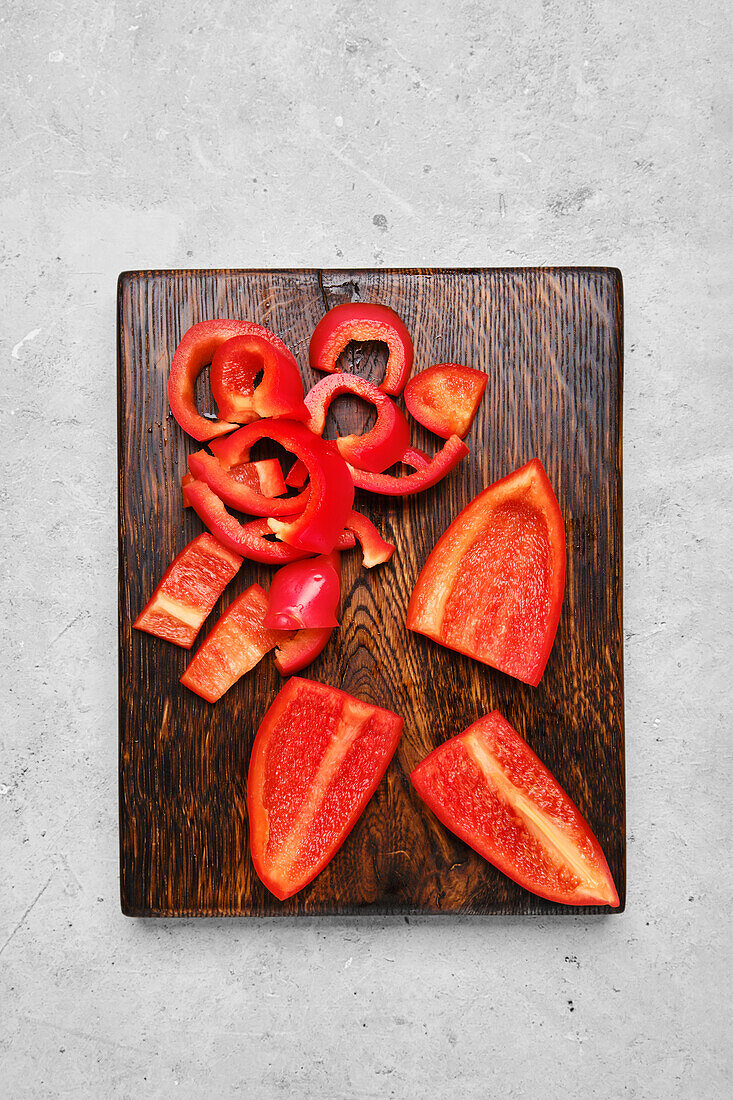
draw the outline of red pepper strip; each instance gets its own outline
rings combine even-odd
[[[410,334],[400,317],[390,308],[380,304],[348,303],[331,308],[319,322],[310,341],[309,352],[310,365],[313,369],[334,373],[339,356],[351,341],[379,341],[388,344],[389,355],[385,376],[379,388],[387,394],[400,394],[412,368],[414,353]]]
[[[606,859],[598,842],[581,813],[551,773],[498,711],[494,711],[470,725],[464,732],[437,747],[410,775],[415,789],[444,825],[511,879],[542,898],[568,905],[606,905],[618,908],[619,900]]]
[[[535,687],[540,681],[554,641],[563,597],[566,563],[565,533],[559,506],[541,463],[536,459],[481,492],[458,516],[435,545],[417,581],[407,612],[407,627]]]
[[[307,885],[332,859],[356,823],[386,771],[400,738],[403,722],[397,715],[366,703],[331,687],[294,676],[284,685],[262,720],[253,745],[247,784],[247,806],[250,825],[250,850],[255,870],[267,889],[282,901]]]
[[[356,510],[352,510],[346,524],[347,529],[353,532],[362,546],[363,556],[363,563],[366,568],[371,568],[377,565],[388,561],[394,552],[395,546],[383,539],[376,527],[366,516]]]
[[[228,473],[236,480],[248,485],[252,488],[259,491],[266,497],[277,497],[286,492],[286,487],[279,461],[275,458],[249,462],[245,462],[231,468]],[[182,479],[182,489],[195,480],[191,474],[185,474]],[[183,507],[190,507],[184,498]]]
[[[297,363],[289,351],[284,352],[275,348],[270,340],[261,335],[236,336],[218,348],[212,361],[210,375],[211,389],[216,402],[220,417],[246,424],[258,418],[279,417],[307,421],[308,413],[303,400],[303,385]],[[255,388],[255,378],[261,371],[263,376]]]
[[[281,637],[278,632],[265,628],[264,621],[268,605],[267,593],[256,583],[244,591],[227,609],[210,632],[179,681],[201,697],[213,703],[222,697],[242,676],[255,667],[266,653],[275,647]]]
[[[255,520],[244,525],[228,512],[222,500],[203,482],[194,480],[183,488],[184,497],[193,508],[216,539],[234,553],[246,558],[268,564],[283,564],[310,556],[307,551],[299,550],[278,541],[269,541],[265,536],[272,533],[266,519]],[[356,539],[350,532],[345,531],[340,534],[334,549],[344,550],[353,548]]]
[[[269,602],[265,622],[266,627],[278,630],[298,630],[308,628],[335,628],[338,624],[336,613],[340,597],[340,571],[337,567],[338,552],[327,554],[285,565],[274,574],[268,595]]]
[[[329,407],[334,398],[346,392],[353,393],[373,405],[377,411],[376,424],[365,434],[339,437],[335,440],[337,448],[346,461],[361,469],[377,472],[385,470],[399,461],[409,445],[410,429],[405,415],[388,396],[369,381],[353,375],[338,373],[318,382],[306,395],[305,402],[310,414],[307,426],[317,435],[322,436]]]
[[[193,540],[175,558],[164,574],[148,602],[133,623],[134,628],[160,637],[184,648],[189,649],[204,622],[227,584],[237,573],[243,558],[208,534],[204,533]]]
[[[289,355],[288,349],[277,336],[266,329],[252,322],[228,319],[218,319],[198,323],[189,328],[179,344],[173,357],[168,383],[168,397],[171,410],[175,418],[184,431],[200,441],[206,441],[231,431],[238,425],[218,420],[208,420],[199,414],[195,406],[195,383],[198,376],[206,365],[212,361],[218,347],[235,336],[246,335],[258,335],[269,341],[277,350]]]
[[[217,457],[203,449],[189,455],[188,462],[189,470],[196,480],[204,481],[225,503],[238,510],[252,515],[277,516],[294,515],[303,511],[309,498],[310,489],[289,498],[273,498],[265,495],[246,481],[242,481],[232,474],[232,467],[223,465]],[[296,422],[274,421],[258,421],[239,430],[243,431],[265,424],[286,423]],[[232,465],[240,465],[240,461]]]
[[[410,447],[405,452],[401,460],[402,463],[416,470],[421,470],[430,465],[431,459],[426,453],[419,449]]]
[[[283,676],[291,675],[310,665],[322,652],[334,631],[334,627],[326,626],[301,629],[283,637],[282,641],[278,643],[275,654],[275,666]],[[339,552],[331,554],[338,577],[340,597],[341,561]]]
[[[452,436],[446,442],[442,449],[434,455],[427,466],[403,477],[396,477],[382,473],[377,474],[357,469],[349,465],[355,487],[378,493],[393,496],[405,496],[425,490],[438,482],[460,462],[468,453],[468,449],[458,436]],[[413,452],[414,457],[418,452]]]
[[[307,468],[301,460],[297,459],[289,471],[285,478],[286,485],[290,487],[301,488],[305,485],[308,479],[308,473]]]
[[[483,372],[457,364],[440,364],[426,369],[409,381],[404,392],[405,404],[412,417],[429,430],[446,439],[454,433],[464,439],[472,424],[486,387],[488,379]]]

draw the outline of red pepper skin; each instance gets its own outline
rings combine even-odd
[[[404,400],[409,413],[422,425],[443,438],[448,438],[454,434],[463,439],[471,427],[489,379],[483,372],[457,364],[438,364],[423,371],[408,382],[404,392]]]
[[[315,661],[327,644],[332,634],[334,627],[300,629],[278,644],[274,662],[275,666],[282,676],[289,676],[300,671]]]
[[[266,519],[255,520],[243,525],[228,512],[222,500],[203,482],[194,480],[183,488],[184,498],[194,509],[209,530],[221,544],[242,557],[268,564],[281,565],[310,556],[307,551],[299,550],[278,541],[269,541],[264,537],[272,532]],[[338,537],[335,549],[344,550],[353,548],[355,544],[354,535],[344,530]]]
[[[278,630],[297,630],[309,628],[335,628],[338,624],[336,613],[340,598],[340,571],[337,567],[338,552],[327,554],[285,565],[275,573],[269,591],[269,600],[265,623],[267,627]]]
[[[383,473],[373,473],[357,469],[349,464],[349,468],[355,487],[384,495],[397,496],[405,496],[426,490],[447,475],[468,453],[468,449],[458,436],[452,436],[426,466],[416,469],[414,473],[401,477],[396,477]],[[420,452],[410,448],[410,454],[417,459]]]
[[[267,594],[255,583],[234,600],[217,622],[191,661],[179,682],[212,704],[221,698],[242,676],[255,667],[266,653],[273,649],[280,639],[278,632],[267,629],[263,624],[268,604]]]
[[[286,486],[297,488],[302,488],[306,483],[308,479],[308,474],[307,467],[300,459],[296,459],[285,478]]]
[[[228,319],[218,319],[196,323],[185,333],[174,354],[168,381],[168,397],[171,410],[176,420],[186,433],[203,442],[232,431],[238,425],[220,420],[212,421],[200,416],[195,406],[195,383],[198,376],[206,365],[212,361],[218,347],[235,336],[246,335],[260,335],[284,354],[290,354],[287,348],[277,336],[253,322]]]
[[[216,540],[212,535],[204,533],[193,540],[175,558],[164,574],[149,600],[133,623],[134,628],[167,640],[186,649],[190,649],[197,634],[229,581],[234,577],[242,563],[242,557]]]
[[[233,337],[218,348],[213,358],[210,373],[211,389],[221,418],[245,424],[259,418],[278,417],[306,421],[309,415],[303,400],[303,385],[297,363],[289,351],[277,349],[270,339],[258,334]],[[261,380],[255,389],[254,381],[258,372],[262,372]]]
[[[346,525],[347,529],[353,532],[361,545],[363,554],[363,564],[367,569],[383,563],[390,559],[395,550],[395,546],[383,539],[376,527],[366,516],[356,510],[352,510]]]
[[[417,581],[407,612],[407,627],[536,687],[544,671],[557,630],[564,590],[566,551],[564,527],[559,506],[541,463],[536,459],[483,491],[458,516],[435,545]]]
[[[253,745],[247,785],[247,804],[250,827],[250,849],[255,870],[267,889],[282,901],[302,889],[328,864],[348,836],[380,782],[398,745],[403,723],[401,718],[389,711],[369,705],[337,689],[294,676],[286,682],[262,720]]]
[[[566,905],[605,905],[618,908],[619,900],[606,859],[586,820],[551,773],[499,712],[495,711],[473,723],[465,731],[437,747],[410,775],[416,791],[442,823],[510,879],[538,896]]]
[[[290,498],[273,498],[265,495],[247,480],[241,480],[231,470],[243,464],[239,462],[232,467],[224,466],[218,458],[203,449],[188,456],[189,471],[196,480],[203,481],[228,505],[238,510],[253,515],[276,516],[287,516],[302,513],[310,496],[308,490]],[[244,431],[265,424],[286,423],[278,421],[257,421],[252,424],[240,429]]]
[[[375,407],[377,412],[377,421],[368,433],[339,437],[334,441],[344,460],[362,469],[377,472],[385,470],[399,461],[409,445],[410,429],[405,415],[387,395],[370,382],[357,376],[343,373],[337,373],[321,380],[306,394],[305,403],[311,415],[307,425],[315,434],[322,436],[330,403],[338,396],[347,392],[355,394]]]
[[[338,357],[351,341],[381,341],[388,345],[389,355],[385,376],[379,388],[386,393],[395,395],[401,392],[411,372],[414,355],[411,337],[401,318],[390,308],[379,304],[357,303],[347,303],[335,307],[328,311],[316,326],[309,347],[309,359],[312,369],[335,373]]]

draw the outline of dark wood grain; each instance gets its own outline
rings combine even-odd
[[[449,912],[488,914],[610,912],[553,905],[520,889],[445,830],[416,798],[407,775],[432,748],[493,708],[498,708],[548,765],[589,820],[607,856],[624,907],[625,863],[621,513],[622,293],[618,271],[599,269],[128,272],[119,282],[120,756],[121,898],[128,915],[239,915]],[[212,707],[177,682],[191,655],[130,626],[173,556],[202,528],[197,516],[182,508],[179,488],[189,452],[200,446],[182,432],[167,410],[166,383],[172,353],[184,332],[195,322],[216,317],[250,318],[273,329],[295,351],[308,387],[316,381],[306,358],[310,334],[327,307],[353,300],[384,302],[398,311],[414,335],[417,370],[441,361],[465,362],[489,375],[485,399],[468,440],[471,456],[437,487],[403,502],[357,492],[357,504],[398,547],[392,562],[366,573],[356,553],[344,555],[342,621],[339,634],[305,674],[405,716],[405,735],[387,775],[341,852],[310,886],[283,904],[270,895],[255,877],[248,854],[245,794],[247,765],[254,732],[281,683],[270,656]],[[461,508],[479,491],[536,455],[544,463],[565,518],[568,550],[566,593],[557,639],[541,684],[534,689],[404,629],[405,613],[413,584],[433,544]],[[252,582],[269,583],[270,568],[246,561],[198,636],[202,639],[231,600]],[[386,359],[380,344],[347,348],[348,367],[378,380]],[[352,397],[335,401],[330,421],[342,430],[360,430],[371,415]],[[415,424],[414,443],[433,452],[437,440]]]

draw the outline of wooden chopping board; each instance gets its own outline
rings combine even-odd
[[[622,912],[625,898],[624,728],[621,529],[622,281],[614,268],[587,269],[232,270],[126,272],[120,277],[118,305],[119,465],[119,754],[121,903],[125,914],[171,916],[432,913],[511,914]],[[245,789],[250,749],[260,720],[282,683],[270,656],[212,707],[178,683],[191,654],[130,627],[174,555],[204,528],[191,509],[182,509],[180,486],[189,453],[201,447],[178,427],[167,407],[166,386],[172,353],[184,332],[197,321],[221,317],[250,319],[269,327],[287,343],[299,361],[306,390],[319,378],[308,366],[308,338],[326,308],[354,300],[386,303],[401,315],[414,337],[416,371],[438,362],[463,362],[489,375],[485,398],[467,440],[470,456],[435,488],[401,501],[357,491],[356,504],[398,548],[389,564],[364,571],[358,550],[343,555],[342,625],[320,658],[302,674],[404,715],[404,735],[387,775],[341,851],[315,881],[293,898],[280,903],[258,881],[249,858]],[[539,687],[533,688],[405,630],[405,613],[414,582],[432,546],[461,508],[482,489],[536,456],[543,462],[565,518],[568,554],[565,599],[555,646]],[[606,855],[621,899],[620,909],[563,907],[533,896],[507,879],[444,828],[424,807],[409,785],[409,772],[430,750],[493,708],[499,709],[554,773],[587,818]],[[236,594],[255,581],[268,586],[272,568],[246,561],[199,634],[195,649]],[[379,344],[347,348],[344,366],[379,382],[387,358]],[[351,397],[335,402],[331,429],[364,431],[364,406]],[[441,441],[414,423],[413,443],[433,453]]]

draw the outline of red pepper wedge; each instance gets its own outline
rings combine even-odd
[[[498,711],[493,711],[433,751],[411,772],[413,787],[441,822],[473,849],[524,888],[548,900],[567,905],[619,905],[618,895],[607,863],[600,846],[584,817],[548,769]]]
[[[391,398],[369,381],[354,375],[338,373],[318,382],[304,398],[310,415],[307,425],[315,434],[322,436],[328,410],[332,401],[341,394],[352,393],[373,405],[377,412],[377,420],[373,427],[365,434],[337,437],[334,442],[345,460],[361,469],[377,472],[385,470],[399,461],[409,445],[410,429],[406,417]]]
[[[209,534],[204,533],[192,540],[174,559],[164,574],[147,603],[133,623],[134,628],[154,635],[187,649],[191,647],[196,636],[227,584],[237,574],[243,559]]]
[[[258,418],[277,417],[306,421],[309,415],[303,400],[303,385],[297,362],[288,350],[283,351],[275,347],[270,339],[258,333],[234,337],[218,347],[211,363],[210,384],[220,417],[243,424],[249,423]],[[261,371],[263,377],[255,387],[255,378]]]
[[[211,362],[219,346],[236,336],[249,335],[260,335],[285,355],[291,354],[284,343],[274,333],[252,322],[230,319],[217,319],[196,323],[185,333],[173,356],[168,383],[168,398],[172,413],[183,430],[198,440],[203,442],[232,431],[238,424],[219,420],[209,420],[199,414],[195,405],[195,384],[198,376],[207,364]]]
[[[391,712],[363,702],[335,688],[294,676],[284,685],[262,720],[252,748],[247,787],[247,804],[250,827],[250,849],[255,870],[267,889],[282,901],[302,889],[329,863],[352,829],[381,780],[396,749],[402,731],[403,719]]]
[[[272,458],[250,462],[245,462],[231,468],[228,473],[236,480],[248,485],[266,497],[277,497],[285,493],[287,488],[278,459]],[[182,489],[196,479],[190,474],[185,474],[182,479]],[[183,507],[191,507],[184,498]]]
[[[458,364],[446,363],[429,367],[410,380],[405,387],[404,398],[407,409],[414,419],[434,433],[447,439],[454,434],[463,439],[471,427],[488,382],[487,375],[480,371]]]
[[[265,628],[264,621],[268,605],[267,593],[256,583],[248,588],[232,602],[210,632],[181,677],[180,682],[201,697],[212,703],[216,702],[244,675],[257,665],[267,652],[274,648],[282,636],[278,632]]]
[[[388,344],[389,356],[384,378],[379,387],[386,393],[395,395],[401,392],[411,372],[414,355],[411,337],[401,318],[389,307],[374,303],[346,303],[332,308],[319,321],[311,338],[309,349],[309,361],[313,369],[334,373],[339,356],[351,341],[379,341]]]
[[[338,625],[336,614],[340,598],[340,573],[338,551],[327,555],[322,555],[285,565],[274,574],[268,596],[268,608],[265,620],[266,627],[278,630],[297,630],[313,628],[327,628],[332,629]]]
[[[273,534],[265,518],[242,524],[228,512],[222,500],[203,482],[193,480],[183,488],[184,500],[191,505],[209,530],[223,546],[242,557],[268,564],[280,565],[310,556],[307,551],[297,549],[279,541],[269,541],[265,536]],[[355,537],[351,532],[343,531],[338,538],[334,548],[341,550],[352,549],[355,544]]]
[[[536,459],[486,489],[467,505],[435,545],[417,581],[407,612],[407,627],[536,687],[544,671],[557,629],[564,590],[566,559],[565,533],[559,506],[541,463]]]
[[[401,477],[397,477],[384,473],[374,473],[357,469],[349,464],[349,468],[355,487],[384,495],[397,496],[404,496],[423,491],[434,485],[450,472],[468,453],[468,449],[458,436],[452,436],[446,442],[442,449],[436,453],[426,466],[417,468],[414,473]],[[411,456],[416,457],[420,453],[411,448]],[[406,454],[402,459],[411,465]]]

